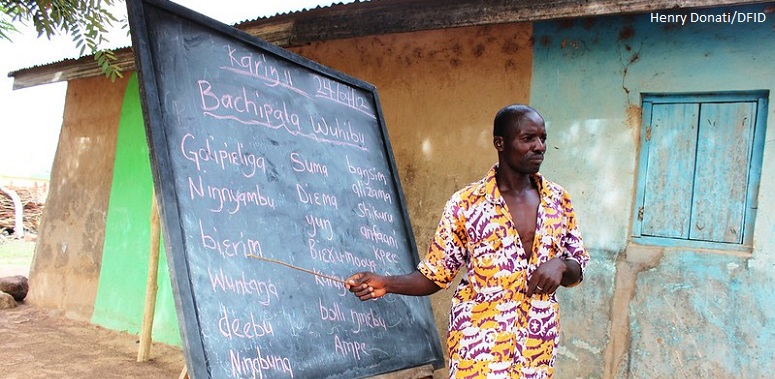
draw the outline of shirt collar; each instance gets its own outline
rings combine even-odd
[[[475,190],[476,195],[485,196],[488,202],[499,204],[502,204],[504,201],[501,195],[496,182],[496,174],[499,167],[498,163],[495,163],[491,168],[486,175],[480,182],[480,183]],[[539,193],[542,198],[546,197],[548,194],[548,187],[545,178],[539,172],[531,176],[535,183],[537,183]]]

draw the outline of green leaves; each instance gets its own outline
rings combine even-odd
[[[117,58],[112,50],[99,50],[94,54],[94,58],[97,63],[102,69],[103,73],[112,81],[115,81],[116,78],[123,78],[120,67],[116,64]]]
[[[94,58],[104,74],[113,81],[122,77],[121,68],[116,64],[117,60],[113,51],[100,47],[108,42],[106,36],[110,27],[117,23],[126,24],[125,20],[118,21],[109,11],[109,7],[115,4],[118,0],[0,0],[0,38],[10,40],[9,33],[17,31],[13,24],[18,23],[25,25],[32,23],[40,37],[45,35],[49,40],[52,36],[60,34],[69,35],[82,56],[87,52],[94,54]]]

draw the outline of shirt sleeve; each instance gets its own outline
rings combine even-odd
[[[584,246],[582,236],[578,226],[577,218],[569,194],[564,190],[562,202],[566,221],[566,230],[561,240],[561,244],[563,248],[560,258],[567,260],[572,260],[578,263],[581,269],[581,275],[578,281],[570,286],[574,286],[583,280],[587,265],[590,258],[588,253]]]
[[[425,258],[418,264],[417,268],[422,274],[442,288],[447,288],[456,276],[460,268],[465,262],[467,241],[464,216],[459,202],[454,197],[447,202],[436,231]]]

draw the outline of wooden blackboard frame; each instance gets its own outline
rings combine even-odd
[[[155,70],[155,57],[151,46],[147,10],[152,7],[168,12],[221,35],[272,54],[315,72],[369,93],[373,96],[376,116],[388,165],[403,219],[403,228],[409,243],[409,257],[415,267],[419,260],[407,209],[378,96],[375,86],[299,56],[190,10],[165,0],[127,0],[127,6],[133,46],[140,87],[146,132],[152,166],[153,180],[157,192],[163,228],[165,246],[172,278],[184,353],[190,375],[195,378],[210,377],[210,369],[206,358],[204,342],[199,334],[200,326],[197,317],[196,298],[189,275],[190,267],[185,257],[186,249],[179,198],[173,184],[164,179],[174,176],[171,154],[168,148],[168,139],[159,91],[158,74]],[[443,365],[443,359],[437,347],[435,357],[430,363],[437,369]]]

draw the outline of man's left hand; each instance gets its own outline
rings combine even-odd
[[[538,267],[533,273],[528,282],[527,296],[531,297],[535,294],[553,294],[560,286],[565,272],[568,268],[565,262],[559,258],[554,258],[550,260],[538,266]]]

